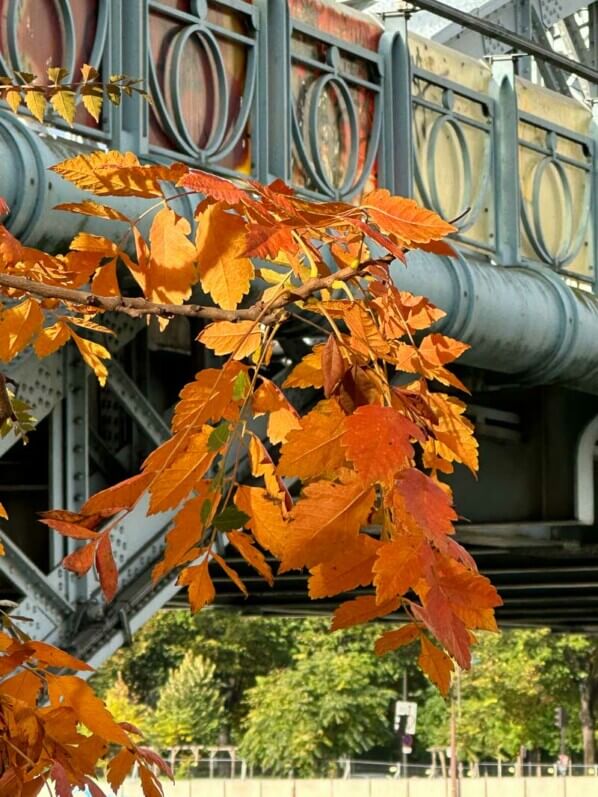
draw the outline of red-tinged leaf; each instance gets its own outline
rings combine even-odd
[[[136,760],[135,755],[126,749],[123,749],[109,761],[107,772],[107,779],[113,791],[117,792],[126,778],[131,772]]]
[[[64,568],[79,575],[87,573],[91,568],[94,562],[97,545],[97,541],[93,541],[79,548],[65,558],[62,563]]]
[[[441,256],[458,257],[458,254],[456,250],[449,242],[442,240],[432,241],[425,243],[419,243],[415,248]]]
[[[47,524],[51,526],[50,521],[56,520],[68,524],[78,526],[87,530],[95,530],[102,521],[112,516],[123,509],[122,507],[101,510],[95,513],[90,514],[78,513],[65,510],[52,510],[41,513],[41,516]]]
[[[309,596],[313,599],[334,596],[346,591],[355,589],[360,586],[368,586],[372,581],[372,569],[376,558],[376,554],[381,542],[365,534],[359,534],[357,538],[347,545],[332,559],[312,569],[308,582]]]
[[[129,722],[119,722],[120,727],[127,732],[132,733],[141,737],[145,734],[136,726]]]
[[[72,787],[65,769],[58,761],[55,761],[50,771],[50,778],[54,781],[56,793],[56,797],[73,797]]]
[[[246,597],[249,595],[248,590],[236,571],[227,564],[224,559],[217,554],[213,554],[213,559],[222,569],[231,580]]]
[[[186,568],[180,573],[177,583],[183,586],[188,586],[190,604],[193,611],[198,611],[207,604],[212,603],[216,595],[213,583],[208,570],[208,558],[206,554],[205,560],[200,564]]]
[[[230,205],[234,205],[250,201],[250,197],[247,192],[230,181],[223,178],[218,177],[213,174],[197,170],[193,170],[184,175],[177,184],[190,190],[204,195],[216,201],[221,201]]]
[[[398,649],[398,648],[409,644],[419,637],[420,633],[418,627],[414,624],[410,623],[398,629],[385,632],[375,641],[375,651],[377,655],[381,655]]]
[[[246,247],[242,254],[248,257],[256,257],[273,261],[277,259],[281,252],[296,252],[297,244],[293,237],[293,230],[291,226],[281,224],[277,226],[254,224],[247,226]]]
[[[167,776],[170,780],[174,782],[174,776],[171,768],[165,760],[153,750],[143,746],[137,747],[137,752],[139,756],[149,763],[157,767],[160,772]]]
[[[410,588],[415,585],[422,575],[422,559],[421,554],[422,544],[420,539],[405,535],[381,544],[377,552],[377,558],[373,566],[374,582],[376,589],[376,598],[379,603],[384,603],[396,596],[402,595]]]
[[[135,755],[126,749],[123,749],[109,761],[107,772],[107,779],[113,791],[117,792],[126,778],[131,772],[136,760]]]
[[[85,776],[84,783],[88,788],[92,797],[106,797],[105,792],[99,787],[97,783],[90,778]]]
[[[407,467],[414,454],[411,439],[424,440],[423,434],[417,426],[398,411],[390,407],[383,407],[375,405],[360,406],[344,421],[344,433],[341,442],[347,457],[354,465],[361,478],[369,483],[376,482],[391,483],[398,472]]]
[[[103,533],[97,548],[96,558],[95,563],[102,591],[107,601],[111,601],[114,597],[118,589],[118,573],[112,550],[111,539],[109,534]]]
[[[336,390],[340,384],[345,374],[350,368],[351,364],[344,359],[340,349],[335,335],[331,334],[328,339],[321,352],[321,359],[324,387],[324,393],[327,398],[331,396]]]
[[[73,523],[65,522],[57,519],[47,518],[41,518],[40,521],[61,534],[67,537],[84,540],[93,540],[98,536],[98,532]]]
[[[93,671],[94,668],[79,659],[52,645],[39,641],[31,641],[27,644],[34,650],[36,658],[45,665],[52,667],[80,670]]]
[[[271,569],[262,552],[254,546],[251,536],[239,531],[231,531],[227,533],[228,539],[245,560],[249,564],[261,575],[262,575],[269,585],[272,586],[274,581]]]
[[[343,484],[338,484],[326,481],[314,482],[306,486],[302,497],[296,503],[291,514],[279,572],[306,567],[312,568],[335,557],[339,549],[352,543],[369,517],[375,498],[374,490],[359,480]]]
[[[300,419],[300,429],[289,432],[286,442],[282,445],[277,472],[284,476],[293,476],[306,480],[322,475],[333,475],[345,462],[345,454],[341,444],[345,414],[336,399],[331,399],[319,403],[310,413]]]
[[[158,779],[151,770],[144,766],[139,766],[139,773],[144,797],[163,797],[163,789]]]
[[[406,509],[422,529],[432,538],[441,535],[453,533],[453,523],[458,517],[452,506],[449,495],[431,478],[415,468],[410,468],[399,475],[394,489],[402,497]]]
[[[454,667],[453,662],[446,653],[431,643],[426,636],[420,635],[421,647],[421,651],[418,660],[418,664],[425,673],[439,689],[442,694],[446,696],[449,690],[451,681],[451,677]]]
[[[335,610],[331,626],[331,630],[337,630],[365,623],[376,618],[385,616],[397,610],[401,602],[400,598],[395,598],[382,604],[377,603],[374,595],[365,595],[344,603]]]
[[[4,197],[0,197],[0,215],[5,215],[9,213],[10,211],[9,205]]]
[[[426,595],[423,609],[414,604],[413,611],[417,619],[424,623],[427,627],[443,645],[463,669],[469,669],[471,663],[470,638],[463,622],[454,612],[446,596],[440,587],[433,585]]]

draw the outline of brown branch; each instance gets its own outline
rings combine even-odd
[[[0,288],[16,289],[26,294],[44,299],[55,299],[95,311],[106,311],[125,314],[133,317],[154,316],[169,318],[180,316],[216,321],[257,320],[266,306],[263,301],[259,301],[247,308],[231,310],[194,304],[177,305],[173,304],[156,303],[141,297],[101,296],[88,291],[46,284],[24,277],[0,273]],[[298,286],[283,290],[280,296],[270,303],[268,314],[260,319],[261,323],[271,324],[280,319],[279,310],[298,301],[304,301],[318,291],[332,287],[333,283],[338,281],[347,282],[356,276],[360,276],[364,269],[378,261],[368,260],[361,264],[357,268],[347,267],[324,277],[315,277]]]

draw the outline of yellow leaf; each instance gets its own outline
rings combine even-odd
[[[324,344],[315,346],[313,351],[306,355],[293,369],[282,385],[285,388],[307,388],[309,387],[322,388],[324,384],[321,355]]]
[[[5,310],[0,317],[0,359],[7,362],[11,360],[30,343],[33,336],[38,332],[44,321],[44,315],[37,301],[26,299],[19,304]]]
[[[34,343],[34,349],[38,357],[45,357],[52,354],[68,342],[71,335],[69,328],[61,321],[41,330]]]
[[[289,432],[286,441],[282,446],[278,469],[280,475],[309,479],[320,475],[333,474],[345,463],[345,452],[341,444],[344,428],[343,423],[346,416],[335,399],[330,399],[319,403],[312,411],[299,420],[300,428]]]
[[[115,151],[102,152],[94,151],[66,160],[51,167],[51,169],[83,190],[87,190],[97,195],[111,196],[163,197],[160,181],[177,182],[189,170],[183,164],[174,163],[169,166],[155,165],[141,165],[136,155],[130,152],[126,153]]]
[[[197,339],[207,347],[212,350],[218,355],[232,354],[233,358],[239,360],[250,355],[260,346],[261,336],[258,323],[248,320],[235,322],[223,321],[210,324],[201,332]]]
[[[88,252],[95,252],[100,253],[106,257],[112,257],[118,254],[118,246],[111,240],[103,236],[82,232],[72,240],[71,245],[72,250]]]
[[[50,97],[50,103],[58,115],[70,125],[72,125],[75,117],[76,106],[75,95],[71,90],[65,89],[60,89]]]
[[[84,106],[88,112],[94,118],[95,122],[99,122],[103,101],[103,94],[101,86],[89,86],[81,88],[81,98]]]
[[[236,308],[244,295],[248,293],[254,270],[251,260],[241,255],[246,249],[244,220],[239,216],[227,211],[225,203],[215,203],[207,207],[198,218],[198,228],[196,240],[200,280],[203,288],[221,308],[232,310]]]
[[[196,282],[196,249],[187,236],[191,230],[188,220],[179,217],[169,208],[163,208],[154,217],[149,235],[150,249],[150,270],[148,283],[146,287],[146,297],[153,301],[180,304],[191,295],[191,286]]]
[[[184,569],[180,574],[177,583],[183,586],[188,586],[189,590],[189,599],[192,610],[197,611],[213,601],[216,594],[208,569],[208,558],[206,554],[204,561],[201,564]]]
[[[43,122],[44,118],[46,103],[43,91],[36,89],[30,89],[25,91],[25,102],[29,110],[32,114],[39,122]]]
[[[110,352],[102,345],[79,336],[72,329],[70,332],[71,336],[83,358],[86,363],[96,375],[101,386],[106,384],[108,373],[107,367],[103,361],[111,358]]]
[[[451,676],[454,666],[452,661],[446,653],[434,645],[423,635],[420,636],[421,646],[421,651],[418,659],[418,663],[421,668],[438,687],[443,695],[447,694],[450,686]]]
[[[4,96],[12,111],[16,113],[21,103],[22,99],[21,92],[17,89],[9,88],[6,92]]]

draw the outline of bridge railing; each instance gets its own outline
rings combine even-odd
[[[243,174],[265,181],[280,177],[316,198],[352,200],[377,186],[414,196],[457,224],[456,242],[472,253],[503,264],[542,263],[590,289],[594,282],[593,262],[596,249],[596,134],[592,112],[582,104],[514,77],[511,62],[485,63],[409,33],[404,22],[389,31],[373,18],[328,0],[131,0],[56,0],[41,5],[24,0],[10,4],[0,21],[0,73],[11,74],[15,69],[43,74],[48,63],[65,65],[74,75],[83,62],[93,63],[104,75],[124,73],[144,79],[152,98],[151,106],[138,98],[128,99],[119,109],[107,108],[97,126],[80,110],[74,130],[91,141],[136,151],[145,157],[178,159],[228,175]]]

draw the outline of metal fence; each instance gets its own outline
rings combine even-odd
[[[591,109],[515,77],[511,61],[483,63],[409,33],[405,20],[392,19],[393,30],[366,16],[327,0],[144,0],[63,0],[43,5],[43,13],[33,13],[34,4],[14,2],[0,20],[0,75],[22,70],[43,74],[48,63],[64,65],[74,76],[83,63],[92,63],[104,75],[122,73],[143,78],[153,99],[151,105],[136,97],[127,99],[120,108],[107,107],[98,126],[80,110],[74,130],[92,143],[132,150],[151,159],[173,158],[228,175],[248,175],[266,182],[279,176],[315,198],[353,200],[376,186],[414,197],[456,222],[458,243],[478,256],[503,264],[543,263],[589,289],[594,286],[593,257],[596,250],[596,131]]]

